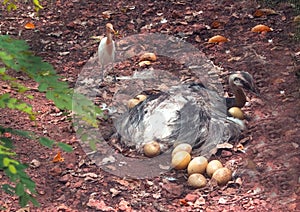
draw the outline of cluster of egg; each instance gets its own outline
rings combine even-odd
[[[205,157],[199,156],[192,158],[190,154],[191,154],[192,149],[191,145],[185,143],[181,143],[175,147],[172,153],[172,160],[171,164],[174,169],[179,170],[187,169],[188,175],[189,175],[188,180],[188,184],[193,187],[200,188],[205,186],[207,182],[205,174],[209,177],[213,179],[220,185],[224,185],[231,180],[232,172],[228,168],[224,167],[221,162],[217,160],[213,160],[209,162]]]
[[[191,155],[192,147],[190,144],[182,143],[177,145],[172,152],[172,160],[171,164],[174,169],[179,170],[187,169],[188,175],[188,183],[190,186],[199,188],[205,186],[207,182],[205,175],[204,177],[205,172],[207,176],[217,181],[218,185],[225,185],[231,178],[232,173],[228,168],[224,167],[221,162],[217,160],[213,160],[209,162],[205,157],[201,156],[197,156],[192,159]],[[145,155],[149,157],[154,157],[160,154],[160,146],[158,142],[152,141],[153,142],[146,143],[143,148]],[[148,96],[141,94],[130,100],[127,103],[128,108],[130,109],[134,107],[146,99]],[[236,118],[243,119],[243,115],[242,111],[238,108],[231,108],[229,111],[232,116]]]

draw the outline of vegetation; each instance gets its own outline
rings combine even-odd
[[[0,80],[7,83],[15,90],[29,99],[35,98],[25,93],[30,89],[16,81],[18,80],[10,75],[10,71],[23,72],[39,84],[38,91],[45,93],[46,98],[52,100],[58,108],[65,111],[69,111],[73,110],[75,113],[79,114],[82,119],[93,126],[97,126],[96,114],[101,114],[101,110],[94,107],[89,107],[92,103],[84,97],[78,94],[74,94],[73,89],[69,88],[68,84],[60,80],[52,65],[43,61],[40,57],[34,56],[26,42],[22,40],[17,40],[5,35],[0,35]],[[13,150],[13,143],[12,136],[20,136],[24,138],[38,140],[40,144],[50,148],[55,145],[65,151],[72,151],[72,147],[63,143],[54,141],[45,137],[40,137],[30,132],[8,128],[4,126],[0,126],[0,171],[3,171],[11,179],[12,185],[5,184],[2,187],[7,193],[17,195],[21,206],[25,206],[28,202],[32,202],[35,206],[39,203],[33,198],[36,193],[35,188],[35,184],[25,172],[27,166],[16,159],[16,154]],[[0,95],[0,108],[16,110],[27,114],[31,121],[35,121],[36,114],[29,104],[16,98],[11,97],[9,93],[4,93]],[[77,101],[75,106],[71,104],[74,95],[82,101]]]

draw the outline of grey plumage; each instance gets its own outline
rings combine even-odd
[[[220,143],[226,142],[239,136],[243,127],[233,119],[228,119],[227,114],[227,110],[226,99],[214,91],[207,89],[202,84],[190,83],[170,87],[169,91],[144,91],[148,98],[123,114],[116,122],[116,128],[121,138],[121,142],[127,146],[135,148],[140,151],[145,143],[155,140],[159,141],[163,151],[171,147],[175,143],[188,143],[192,145],[194,154],[210,156],[213,149]],[[252,90],[256,89],[252,81],[246,83],[246,80],[253,80],[251,76],[245,72],[237,72],[230,77],[230,84],[234,91],[238,92],[240,96],[243,94],[241,87],[246,84],[246,89]],[[238,81],[238,84],[233,83],[233,80]]]

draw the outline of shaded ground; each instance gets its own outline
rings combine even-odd
[[[56,70],[73,86],[83,66],[97,50],[97,44],[89,37],[102,34],[106,22],[111,21],[123,37],[143,32],[159,32],[177,36],[193,44],[217,65],[223,68],[220,76],[224,81],[228,72],[242,70],[250,72],[254,77],[262,94],[261,98],[252,97],[244,110],[248,118],[247,122],[248,130],[243,134],[245,153],[232,150],[222,150],[215,156],[224,163],[233,167],[236,178],[240,178],[241,182],[222,187],[208,186],[202,189],[193,189],[186,186],[186,173],[172,171],[167,175],[146,180],[121,179],[103,171],[90,162],[81,148],[71,125],[70,118],[60,111],[40,93],[29,91],[36,99],[26,101],[33,105],[34,110],[39,112],[36,124],[29,121],[26,116],[12,111],[1,111],[1,125],[29,130],[72,145],[75,149],[73,153],[63,153],[65,162],[57,164],[50,162],[58,150],[49,150],[32,141],[16,139],[16,149],[21,161],[28,163],[35,159],[41,162],[40,166],[28,169],[28,173],[37,184],[38,198],[41,208],[31,208],[30,211],[94,211],[98,209],[104,211],[198,211],[202,210],[211,211],[300,211],[299,193],[300,152],[299,129],[300,85],[296,75],[300,65],[300,45],[294,40],[295,26],[293,19],[296,14],[290,4],[279,4],[273,8],[278,14],[259,17],[252,17],[259,5],[251,1],[223,1],[219,3],[207,0],[196,3],[192,1],[163,1],[159,2],[147,1],[118,1],[111,3],[105,1],[68,1],[49,2],[38,18],[31,19],[30,10],[21,9],[12,13],[7,13],[2,6],[0,26],[1,34],[9,34],[28,41],[33,51],[55,66]],[[10,209],[6,211],[16,211],[18,207],[17,200],[1,192],[0,204]],[[207,39],[217,34],[230,38],[230,42],[218,45],[207,44]],[[253,33],[249,29],[258,24],[265,24],[273,28],[273,32],[262,34]],[[16,74],[21,82],[33,88],[37,85],[21,74]],[[24,24],[31,20],[36,26],[36,30],[24,30]],[[107,20],[101,13],[108,10],[112,11],[111,19]],[[1,92],[12,91],[5,85],[1,85]],[[179,179],[173,182],[167,181],[166,176],[171,176]],[[7,178],[0,173],[1,184],[7,182]],[[114,86],[107,86],[107,91],[114,92]],[[161,69],[167,69],[167,65],[162,64]],[[122,75],[122,70],[116,70],[117,74]],[[168,22],[160,23],[165,18]]]

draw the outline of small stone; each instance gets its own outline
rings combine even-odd
[[[62,169],[57,165],[58,166],[54,166],[50,171],[50,174],[53,176],[57,176],[61,174],[62,173]]]
[[[76,188],[80,188],[82,185],[83,181],[79,181],[75,183],[74,183],[73,187]]]
[[[61,179],[60,177],[58,181],[64,183],[68,182],[69,178],[69,175],[65,175],[61,177]]]
[[[34,168],[38,168],[41,164],[41,162],[35,159],[33,159],[30,163],[30,167]]]
[[[195,202],[198,198],[199,196],[195,194],[188,194],[185,196],[185,200],[191,202]]]

